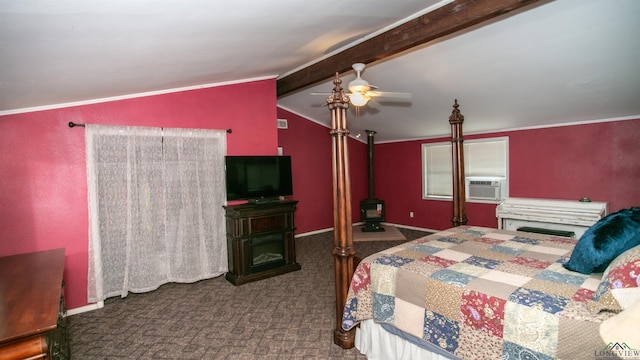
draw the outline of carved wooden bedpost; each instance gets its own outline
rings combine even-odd
[[[332,250],[335,267],[336,311],[336,327],[334,331],[334,343],[346,349],[354,347],[355,337],[355,329],[348,331],[342,330],[342,317],[350,282],[354,269],[354,255],[352,229],[350,179],[348,149],[348,132],[346,112],[349,106],[349,98],[344,94],[338,72],[334,80],[334,88],[331,95],[326,101],[331,112],[332,159],[333,175],[333,186],[334,246]]]
[[[452,158],[453,196],[453,216],[451,220],[454,227],[467,224],[466,207],[465,182],[464,159],[463,136],[462,125],[464,121],[464,116],[460,113],[457,99],[455,99],[451,116],[449,118],[449,122],[451,126]]]

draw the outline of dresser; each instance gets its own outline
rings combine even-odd
[[[10,256],[0,257],[0,360],[19,359],[70,359],[66,312],[63,293],[64,289],[63,280],[65,253],[64,248]]]

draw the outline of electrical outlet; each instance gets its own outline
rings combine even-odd
[[[412,212],[409,213],[410,218],[413,218],[414,217],[414,213]]]

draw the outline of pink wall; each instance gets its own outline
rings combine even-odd
[[[640,119],[632,120],[497,133],[464,137],[468,139],[502,136],[509,136],[510,197],[548,198],[576,200],[584,196],[596,201],[609,201],[611,212],[624,208],[640,205],[640,188],[637,184],[640,177]],[[386,222],[439,230],[451,227],[452,201],[425,200],[421,199],[421,143],[449,141],[448,138],[430,140],[380,144],[376,145],[376,174],[379,197],[384,200],[387,207]],[[496,227],[495,205],[488,204],[468,203],[467,210],[470,225]],[[409,217],[409,211],[414,211],[414,218]]]
[[[283,147],[284,154],[292,156],[294,194],[292,198],[300,201],[295,215],[295,220],[298,234],[317,230],[321,230],[333,227],[332,149],[332,139],[329,133],[330,129],[282,109],[277,109],[278,118],[288,119],[288,129],[279,129],[279,146]],[[367,153],[366,144],[350,138],[348,143],[349,151],[352,188],[352,222],[359,222],[359,201],[367,197],[366,173],[367,169],[366,157]]]
[[[422,200],[422,169],[421,144],[428,143],[451,141],[448,137],[428,140],[378,144],[375,148],[377,186],[380,199],[384,199],[387,209],[386,222],[433,230],[442,230],[452,226],[451,220],[453,208],[452,201],[440,200]],[[495,216],[495,204],[467,203],[467,212],[470,225],[495,227],[497,224]],[[492,134],[483,137],[505,136]],[[475,137],[467,136],[467,140]],[[414,216],[410,218],[410,211]],[[398,159],[403,159],[399,163]]]
[[[422,200],[422,170],[421,147],[422,143],[448,141],[448,139],[432,139],[434,140],[400,142],[379,144],[375,146],[375,172],[377,191],[377,196],[385,201],[386,209],[386,222],[429,229],[443,229],[451,227],[452,201],[446,201]],[[410,212],[414,212],[414,217],[410,218]]]
[[[228,155],[276,154],[277,146],[282,146],[285,154],[293,156],[294,198],[300,201],[296,215],[297,234],[333,227],[330,129],[276,107],[275,79],[52,110],[0,116],[0,208],[0,256],[61,247],[66,247],[65,277],[67,282],[66,297],[70,309],[86,305],[87,249],[87,199],[84,132],[81,128],[68,129],[67,122],[141,126],[232,129],[228,137]],[[510,136],[510,196],[571,199],[587,196],[594,200],[608,201],[612,211],[640,204],[640,188],[636,185],[640,175],[640,120],[634,120],[491,134],[466,138]],[[451,226],[451,202],[421,199],[421,144],[428,141],[410,141],[375,145],[376,197],[386,201],[386,222],[429,229],[444,229]],[[351,172],[353,222],[359,222],[359,201],[367,197],[367,151],[365,142],[349,139]],[[495,205],[469,203],[468,214],[471,225],[496,226]],[[276,130],[275,118],[289,119],[289,130]]]
[[[640,119],[633,120],[515,132],[510,135],[510,150],[516,157],[510,160],[511,188],[511,196],[530,197],[554,197],[570,199],[578,199],[585,196],[595,201],[605,201],[610,203],[611,212],[624,208],[640,205],[640,187],[637,182],[640,177]]]
[[[82,128],[68,128],[67,122],[97,124],[222,129],[232,128],[233,132],[227,136],[227,150],[230,155],[257,154],[277,154],[276,93],[275,80],[268,80],[117,101],[52,110],[25,113],[0,117],[0,227],[0,256],[64,247],[66,251],[65,276],[67,305],[71,309],[86,305],[88,226],[84,132]]]
[[[465,139],[508,136],[510,147],[510,196],[517,197],[576,199],[586,196],[595,201],[609,201],[611,211],[640,204],[640,187],[635,185],[640,175],[640,120],[633,120],[477,135],[467,135]],[[440,230],[451,227],[452,201],[422,200],[421,143],[449,141],[448,137],[447,138],[380,144],[375,145],[375,159],[376,197],[386,201],[386,222],[428,229]],[[301,200],[296,217],[297,234],[332,227],[331,153],[331,141],[327,128],[278,108],[278,117],[289,119],[289,129],[279,131],[279,144],[294,160],[294,198]],[[353,222],[359,221],[359,200],[367,198],[366,161],[367,151],[364,143],[350,139]],[[467,203],[467,212],[470,225],[496,227],[495,204]],[[412,219],[409,212],[415,213]]]

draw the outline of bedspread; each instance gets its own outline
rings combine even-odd
[[[343,314],[343,329],[349,330],[362,320],[369,319],[388,324],[438,347],[448,353],[464,359],[579,359],[594,358],[594,351],[605,347],[597,332],[600,323],[614,314],[605,312],[591,314],[586,307],[599,283],[602,274],[583,275],[566,270],[561,265],[568,259],[577,240],[546,235],[478,227],[461,226],[424,237],[380,252],[363,259],[355,269]]]

